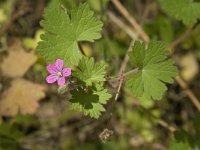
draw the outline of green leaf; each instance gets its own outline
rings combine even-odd
[[[102,22],[96,19],[93,15],[94,13],[89,8],[88,4],[82,4],[77,8],[75,8],[70,11],[64,9],[58,0],[54,0],[51,4],[45,11],[44,16],[44,20],[41,21],[41,25],[47,33],[41,36],[41,40],[42,40],[39,44],[37,48],[38,52],[48,61],[52,62],[59,58],[65,61],[66,66],[70,66],[77,65],[81,56],[78,45],[78,42],[83,41],[87,41],[92,42],[97,39],[101,37],[100,31],[102,28]]]
[[[193,122],[196,132],[196,133],[191,134],[191,131],[187,132],[183,129],[179,130],[174,133],[174,137],[172,137],[169,147],[169,150],[199,150],[200,148],[200,138],[199,133],[200,129],[199,125],[200,121],[200,113],[197,113],[195,116],[194,120],[193,118]]]
[[[134,65],[139,68],[139,71],[135,74],[128,78],[128,82],[127,83],[133,93],[136,97],[140,97],[144,96],[148,99],[152,99],[157,100],[162,98],[163,94],[167,89],[165,83],[172,83],[173,81],[173,77],[175,77],[178,73],[177,69],[173,64],[175,63],[171,60],[167,58],[167,52],[163,49],[165,49],[165,45],[159,42],[153,42],[149,43],[148,47],[138,41],[136,41],[132,51],[130,53],[130,61],[132,61]]]
[[[170,143],[169,150],[192,150],[192,149],[188,143],[186,142],[179,142],[175,139],[173,139]]]
[[[91,86],[93,84],[91,83],[96,83],[105,81],[105,76],[106,72],[105,70],[106,66],[105,63],[102,62],[98,63],[95,64],[94,60],[95,59],[91,57],[91,58],[83,56],[78,65],[78,67],[74,73],[73,72],[74,77],[78,78],[80,81],[84,82],[87,86]]]
[[[107,102],[111,97],[111,96],[107,91],[107,89],[104,89],[101,85],[97,85],[89,88],[83,87],[79,87],[79,88],[74,90],[71,92],[72,96],[72,99],[70,100],[72,109],[77,110],[84,113],[84,115],[88,115],[93,118],[100,118],[98,117],[102,114],[100,113],[105,111],[103,104],[106,104]]]
[[[196,20],[200,18],[200,4],[199,2],[195,2],[192,0],[158,0],[158,1],[160,4],[162,9],[171,16],[172,16],[178,20],[182,20],[184,24],[189,25],[196,23],[198,21]]]
[[[191,140],[189,135],[188,134],[188,133],[183,130],[179,130],[181,131],[177,131],[174,133],[174,137],[171,139],[169,147],[169,150],[192,150],[190,143]]]

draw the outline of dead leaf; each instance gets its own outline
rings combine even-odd
[[[4,76],[8,76],[13,78],[16,77],[22,77],[28,70],[36,61],[37,60],[37,56],[34,53],[34,51],[29,52],[25,52],[20,42],[16,42],[9,48],[8,53],[8,57],[4,58],[4,59],[0,67]]]
[[[185,79],[183,80],[189,81],[193,80],[196,75],[197,75],[199,71],[199,67],[196,57],[195,58],[194,54],[190,54],[192,53],[188,54],[184,56],[181,58],[180,63],[182,67],[181,76]]]
[[[18,113],[23,114],[34,114],[39,106],[38,101],[45,97],[45,93],[44,92],[45,89],[43,85],[33,83],[29,81],[22,79],[16,79],[12,81],[11,86],[9,89],[2,94],[2,97],[0,101],[0,116],[14,116]]]

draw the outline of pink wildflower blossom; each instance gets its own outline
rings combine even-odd
[[[46,79],[47,83],[51,84],[57,81],[57,82],[59,86],[63,86],[66,82],[65,76],[66,77],[67,77],[71,75],[71,68],[63,68],[64,62],[63,60],[59,59],[57,59],[55,63],[56,64],[49,64],[47,67],[47,69],[50,74],[50,75],[46,77]]]

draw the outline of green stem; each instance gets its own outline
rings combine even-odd
[[[124,77],[126,77],[134,74],[138,72],[139,70],[139,68],[134,68],[136,69],[133,69],[125,73],[124,72],[122,76]],[[118,80],[121,76],[110,76],[112,77],[107,77],[106,81],[113,81]]]

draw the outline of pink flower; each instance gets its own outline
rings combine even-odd
[[[66,82],[65,77],[67,77],[71,75],[71,68],[64,68],[63,70],[64,61],[60,59],[57,59],[55,63],[56,64],[49,64],[47,67],[47,69],[50,74],[50,75],[46,77],[46,79],[47,83],[51,84],[57,81],[57,82],[59,86],[63,86]]]

